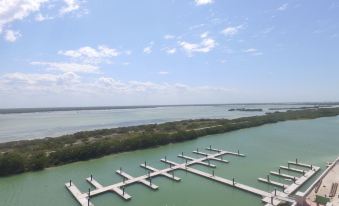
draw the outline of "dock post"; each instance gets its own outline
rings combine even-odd
[[[123,185],[122,189],[123,193],[123,197],[125,194],[125,187]]]
[[[69,181],[69,186],[72,186],[72,180]]]
[[[275,189],[275,193],[274,191],[275,197],[276,195],[277,189]]]
[[[146,160],[144,163],[144,164],[146,168]]]
[[[174,179],[174,169],[172,172],[172,176]]]
[[[90,198],[88,198],[88,203],[87,201],[88,206],[90,206]]]
[[[152,186],[152,178],[150,176],[150,186]]]
[[[210,144],[210,146],[210,151],[212,148]]]
[[[313,170],[313,166],[311,164],[311,170]]]
[[[91,173],[90,178],[91,182],[93,179],[93,175]]]
[[[235,185],[235,178],[232,179],[233,185],[234,187]]]
[[[298,164],[298,159],[296,157],[296,164]]]
[[[305,176],[305,170],[303,170],[303,176]]]
[[[267,181],[270,182],[270,178],[268,174],[267,177]]]
[[[279,172],[279,176],[281,173],[281,169],[279,167],[279,171],[278,169]]]
[[[273,206],[273,196],[271,196],[271,203]]]
[[[91,189],[89,187],[88,192],[88,199],[90,199],[90,193]]]
[[[240,155],[240,152],[238,148],[238,155]]]
[[[184,156],[184,153],[182,151],[182,156]]]
[[[215,176],[214,171],[213,169],[212,172],[212,176]]]

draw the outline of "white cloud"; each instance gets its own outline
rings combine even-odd
[[[49,71],[70,72],[75,73],[99,73],[99,67],[93,65],[87,64],[68,63],[60,62],[31,62],[32,65],[35,65],[46,66],[46,69]]]
[[[288,6],[288,3],[286,3],[284,4],[277,8],[279,9],[276,10],[280,11],[284,11],[287,10]]]
[[[96,48],[98,49],[87,46],[83,47],[82,47],[76,50],[68,50],[64,51],[62,50],[58,51],[58,55],[59,54],[76,59],[79,59],[87,63],[91,63],[95,64],[105,62],[103,61],[109,62],[108,59],[109,59],[117,56],[121,54],[116,49],[101,45]]]
[[[237,34],[238,34],[239,30],[243,28],[243,26],[241,25],[237,25],[239,26],[233,26],[227,27],[222,31],[222,35],[223,34],[228,37],[231,37]]]
[[[0,1],[0,34],[1,32],[5,26],[15,21],[24,19],[25,18],[30,15],[30,14],[40,10],[41,6],[49,1],[50,0],[4,0]]]
[[[25,73],[15,72],[17,73],[12,73],[6,74],[2,77],[3,79],[19,82],[31,85],[38,84],[43,84],[47,82],[53,82],[55,83],[61,80],[66,80],[70,82],[79,82],[79,76],[74,73],[70,72],[65,73],[56,75],[57,74],[51,74],[45,73],[41,74],[37,73],[33,74],[29,73]]]
[[[53,93],[71,90],[82,92],[88,92],[94,94],[110,94],[110,95],[118,93],[126,95],[130,94],[137,95],[135,94],[145,93],[156,94],[153,92],[158,92],[158,94],[172,93],[176,93],[178,94],[187,92],[192,93],[200,94],[200,92],[230,92],[233,90],[222,87],[200,86],[191,86],[179,83],[156,83],[148,81],[122,81],[109,77],[101,77],[92,79],[89,81],[83,79],[75,73],[71,72],[68,72],[60,74],[38,73],[29,74],[27,73],[15,72],[17,73],[11,73],[0,76],[0,84],[2,85],[0,92],[5,90],[10,91],[16,90],[21,91],[49,91]],[[169,73],[164,71],[158,73],[164,75]]]
[[[121,81],[111,77],[89,78],[83,78],[72,72],[68,72],[59,74],[39,73],[28,74],[19,72],[7,74],[0,76],[0,98],[6,101],[0,101],[0,106],[4,107],[13,106],[17,107],[30,106],[47,106],[94,105],[110,105],[113,103],[117,105],[130,105],[131,101],[134,104],[160,104],[197,103],[216,102],[221,101],[221,97],[226,101],[236,90],[222,87],[204,86],[194,86],[178,83],[158,83],[147,81]]]
[[[55,0],[0,0],[0,35],[5,30],[11,28],[11,24],[17,21],[21,21],[28,18],[34,14],[36,14],[34,19],[39,22],[61,16],[64,14],[75,11],[75,10],[79,10],[80,6],[78,0],[63,0],[66,6],[59,8],[59,16],[45,16],[41,14],[41,10],[44,8],[49,11],[55,7]],[[81,15],[86,13],[88,11],[84,10]]]
[[[148,46],[143,49],[143,53],[147,54],[151,54],[152,52],[152,48],[154,44],[154,43],[155,42],[151,41]]]
[[[168,54],[172,54],[176,53],[176,48],[165,48],[166,53]]]
[[[210,4],[214,2],[213,0],[195,0],[196,5],[205,5]]]
[[[80,5],[78,1],[76,0],[64,0],[64,2],[66,5],[59,10],[59,12],[61,15],[69,13],[79,9],[80,7]]]
[[[83,90],[78,86],[82,84],[81,79],[77,74],[70,72],[65,73],[61,74],[37,73],[23,73],[17,72],[15,73],[11,73],[0,76],[0,86],[1,84],[0,92],[0,96],[9,95],[15,94],[14,99],[16,99],[25,95],[34,94],[43,101],[46,95],[54,95],[58,93],[62,94],[68,91],[74,91],[79,92]],[[28,99],[25,99],[24,104],[33,100],[29,96]],[[15,100],[14,100],[13,104],[15,104]]]
[[[250,48],[243,51],[246,53],[250,53],[257,52],[257,49],[253,48]]]
[[[174,35],[167,34],[166,36],[165,34],[163,38],[167,40],[172,39],[176,38],[175,37]]]
[[[210,38],[204,38],[206,39],[201,39],[203,40],[199,43],[191,43],[184,41],[179,42],[179,44],[184,51],[190,56],[194,53],[196,52],[201,53],[207,53],[211,51],[216,45],[216,43],[214,39]]]
[[[201,34],[200,37],[203,38],[207,38],[208,34],[209,34],[209,32],[205,32]]]
[[[263,53],[259,51],[255,48],[249,48],[245,50],[242,52],[250,54],[254,56],[258,56],[263,55]]]
[[[148,54],[152,53],[152,47],[151,46],[147,46],[149,47],[146,47],[143,49],[143,53]]]
[[[54,19],[54,18],[49,16],[45,16],[40,13],[39,12],[36,16],[35,14],[35,20],[39,22],[43,22],[42,21]]]
[[[19,38],[21,37],[21,33],[19,31],[7,30],[6,29],[4,37],[6,41],[10,42],[14,42]]]
[[[168,75],[170,73],[167,71],[159,71],[158,74],[163,75]]]

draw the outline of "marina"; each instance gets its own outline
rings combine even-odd
[[[88,188],[95,189],[86,179],[92,174],[94,179],[104,187],[124,181],[115,171],[121,169],[133,177],[137,177],[148,174],[148,170],[141,166],[147,159],[147,167],[159,170],[164,169],[167,165],[158,160],[162,157],[175,163],[185,163],[185,159],[176,157],[184,151],[184,155],[196,158],[204,157],[206,155],[188,152],[198,148],[201,153],[213,153],[203,148],[212,144],[215,147],[236,153],[239,147],[241,153],[246,153],[246,158],[241,158],[234,155],[226,155],[222,158],[230,163],[225,163],[212,160],[210,162],[218,167],[213,168],[198,164],[190,166],[212,175],[212,171],[215,170],[215,176],[230,180],[234,177],[236,182],[273,194],[276,188],[278,193],[283,191],[280,187],[258,181],[259,177],[266,179],[270,171],[278,171],[279,167],[282,173],[294,176],[302,176],[302,173],[281,169],[279,165],[286,166],[289,159],[294,162],[297,157],[301,163],[307,163],[321,167],[321,171],[317,173],[288,198],[295,198],[296,194],[306,191],[315,180],[326,168],[327,163],[337,158],[337,147],[339,140],[336,135],[339,131],[338,125],[339,117],[312,120],[291,121],[223,134],[210,136],[190,141],[147,149],[107,156],[102,158],[55,167],[42,171],[2,178],[0,186],[1,191],[0,195],[3,205],[29,206],[46,205],[55,206],[59,205],[72,206],[80,205],[78,202],[63,184],[72,179],[72,184],[76,185],[80,193],[88,192]],[[117,193],[122,194],[123,190],[109,191],[92,197],[90,202],[97,206],[110,206],[119,205],[134,206],[147,205],[152,206],[165,205],[188,205],[203,206],[207,205],[216,206],[220,203],[227,205],[252,206],[262,206],[262,197],[194,174],[181,169],[174,171],[174,176],[181,180],[171,180],[173,173],[163,174],[152,178],[152,183],[160,187],[156,191],[138,182],[124,188],[125,194],[132,196],[128,202]],[[283,178],[270,175],[270,180],[284,184],[289,186],[293,181],[287,181]],[[310,169],[291,165],[289,167],[307,171]],[[318,147],[311,150],[304,144],[314,144]],[[270,198],[266,198],[266,202],[271,202]],[[318,142],[321,135],[322,141]]]
[[[240,157],[246,157],[238,151],[239,152],[232,152],[214,148],[211,146],[204,149],[212,153],[199,152],[198,148],[193,153],[204,156],[200,158],[194,158],[186,155],[182,152],[178,157],[184,159],[185,163],[178,163],[168,160],[166,156],[160,161],[169,165],[167,168],[160,170],[148,165],[146,161],[139,166],[148,170],[148,174],[137,177],[134,177],[124,172],[122,168],[116,171],[117,174],[123,177],[123,181],[108,186],[104,186],[94,179],[92,175],[85,180],[95,187],[95,189],[91,191],[89,188],[88,192],[82,193],[80,191],[71,180],[64,185],[81,206],[95,206],[91,201],[92,197],[108,192],[113,192],[115,193],[125,200],[129,200],[133,197],[125,191],[126,186],[137,183],[140,183],[154,191],[160,188],[152,182],[152,178],[159,176],[164,176],[174,181],[179,182],[181,179],[173,174],[175,170],[182,170],[202,177],[246,192],[260,197],[265,206],[279,205],[281,203],[288,202],[292,205],[297,205],[295,198],[291,198],[290,195],[295,193],[298,189],[320,169],[319,167],[297,162],[288,162],[288,165],[296,165],[307,168],[307,172],[295,168],[280,166],[280,168],[293,171],[303,172],[303,176],[298,177],[285,174],[280,171],[278,172],[271,171],[270,174],[273,175],[285,178],[292,179],[293,183],[289,185],[270,180],[270,176],[268,175],[266,179],[262,178],[257,179],[261,182],[279,187],[283,189],[283,193],[276,190],[269,192],[246,185],[239,182],[234,178],[230,180],[216,175],[213,169],[211,174],[206,172],[190,167],[197,164],[213,168],[217,167],[209,162],[212,160],[224,163],[229,163],[229,161],[224,160],[224,156],[230,155]]]

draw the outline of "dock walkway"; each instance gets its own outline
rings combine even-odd
[[[271,172],[271,174],[294,180],[294,183],[287,185],[277,182],[269,180],[269,176],[267,179],[261,178],[258,179],[259,181],[283,188],[284,192],[275,191],[271,192],[264,191],[247,185],[236,182],[234,178],[231,180],[215,175],[215,172],[209,173],[190,167],[196,164],[214,168],[217,166],[210,163],[210,161],[216,161],[224,163],[228,163],[228,161],[222,158],[227,155],[232,155],[240,157],[246,157],[238,151],[239,152],[231,152],[213,148],[211,146],[205,149],[213,153],[198,152],[198,149],[192,153],[201,155],[204,157],[198,158],[190,157],[182,153],[177,156],[186,160],[184,163],[178,163],[168,160],[166,157],[160,160],[170,166],[164,169],[157,169],[146,164],[146,163],[139,165],[148,171],[148,173],[137,177],[133,177],[120,169],[115,172],[124,178],[122,182],[116,183],[111,185],[105,186],[101,184],[91,176],[86,179],[95,189],[83,193],[70,181],[69,183],[65,183],[65,186],[81,206],[95,206],[90,202],[91,197],[102,194],[107,192],[111,192],[115,193],[125,200],[129,200],[133,197],[125,192],[125,187],[136,183],[140,183],[153,190],[157,190],[159,187],[152,182],[153,177],[164,176],[174,181],[178,181],[182,180],[174,175],[174,170],[183,170],[191,173],[225,185],[250,193],[261,197],[266,206],[278,205],[279,204],[286,201],[295,204],[293,199],[289,198],[289,194],[294,192],[319,170],[319,167],[296,162],[290,162],[287,164],[293,164],[311,169],[306,172],[303,170],[295,169],[288,167],[286,168],[289,170],[305,174],[301,177],[295,177],[281,173],[279,168],[279,173],[275,172]],[[282,169],[286,169],[285,167],[281,167]]]

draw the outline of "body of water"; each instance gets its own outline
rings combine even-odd
[[[258,115],[262,115],[266,112],[272,112],[268,108],[281,107],[294,107],[311,106],[309,105],[212,105],[208,106],[183,106],[144,108],[115,109],[103,110],[60,111],[46,112],[22,113],[0,114],[0,142],[4,142],[18,140],[61,136],[59,135],[68,134],[80,131],[127,126],[183,120],[187,119],[210,118],[229,118],[229,119],[248,116]],[[263,108],[262,112],[227,111],[232,108]]]
[[[324,167],[326,162],[334,160],[339,154],[339,117],[330,117],[311,120],[290,121],[241,130],[223,134],[206,136],[195,140],[148,149],[107,156],[99,159],[71,164],[41,171],[8,177],[0,178],[0,206],[79,206],[63,184],[71,179],[83,192],[87,191],[90,186],[85,180],[91,173],[101,184],[106,185],[122,181],[122,178],[115,174],[115,170],[122,166],[125,171],[134,176],[145,174],[145,170],[138,166],[146,160],[152,167],[163,168],[167,166],[158,160],[166,155],[168,159],[179,162],[184,162],[175,156],[183,151],[191,156],[196,157],[190,151],[210,145],[223,149],[233,151],[239,150],[248,156],[244,158],[225,156],[231,162],[227,164],[212,162],[218,166],[215,170],[216,175],[230,179],[235,177],[238,182],[272,192],[274,188],[263,183],[257,182],[257,177],[265,177],[272,170],[277,170],[280,165],[286,165],[287,161],[296,159],[300,161]],[[178,183],[163,177],[154,178],[152,182],[159,186],[159,190],[153,191],[140,184],[131,185],[126,188],[126,192],[132,195],[132,200],[126,202],[113,193],[109,193],[92,198],[95,206],[138,206],[142,205],[153,206],[181,206],[185,205],[204,206],[234,205],[241,206],[262,206],[261,201],[259,197],[238,190],[183,171],[176,171],[175,175],[181,177],[182,181]],[[212,172],[212,169],[201,166],[194,166],[202,170]]]

